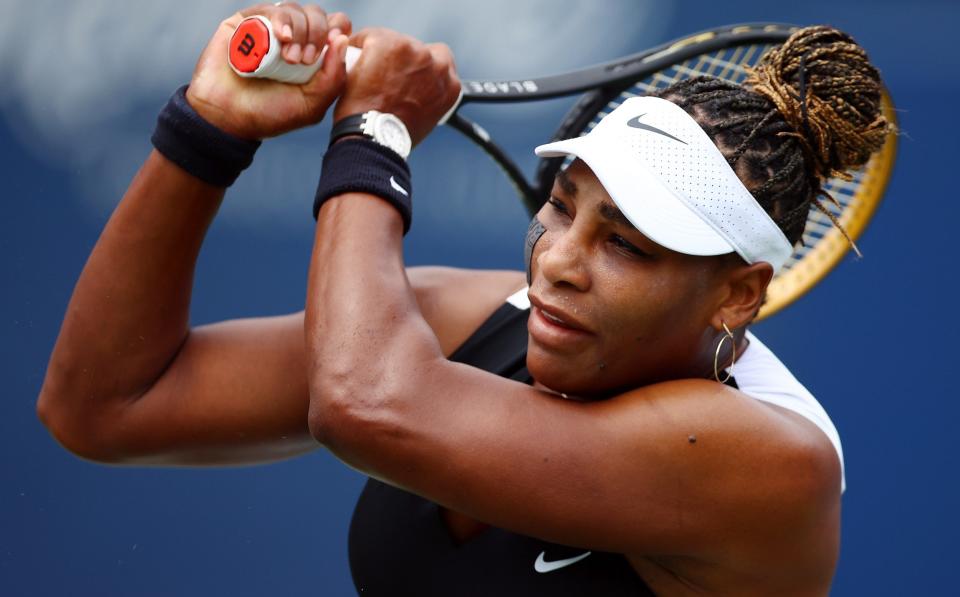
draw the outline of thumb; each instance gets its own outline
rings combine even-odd
[[[326,110],[342,92],[347,79],[345,56],[348,39],[346,35],[331,36],[325,51],[321,68],[307,84],[305,91],[320,98]]]
[[[333,80],[339,80],[341,84],[346,80],[346,53],[349,43],[349,39],[346,35],[340,34],[331,39],[328,45],[329,48],[322,67],[324,77]]]

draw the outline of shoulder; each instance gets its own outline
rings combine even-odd
[[[634,390],[617,397],[624,418],[634,421],[639,443],[655,437],[671,448],[660,452],[669,468],[681,472],[689,484],[696,486],[699,494],[715,506],[713,523],[744,531],[750,528],[761,533],[772,525],[779,529],[792,528],[799,532],[815,518],[828,514],[840,500],[841,472],[836,452],[828,439],[808,421],[792,412],[758,400],[737,389],[709,380],[686,379],[660,383]]]
[[[449,355],[461,344],[512,294],[524,287],[525,279],[523,272],[506,270],[475,270],[435,266],[408,268],[407,274],[423,316],[439,339],[444,354]]]
[[[735,375],[740,391],[770,408],[778,409],[811,435],[812,439],[832,448],[829,452],[839,463],[842,483],[844,463],[842,446],[838,432],[825,409],[806,387],[799,381],[776,355],[752,333],[748,332],[749,347],[735,365]]]
[[[629,406],[635,435],[646,434],[646,438],[632,440],[625,454],[654,454],[658,459],[647,459],[645,464],[666,470],[655,480],[659,499],[675,502],[677,507],[656,510],[659,518],[677,520],[676,524],[657,529],[657,544],[646,550],[638,549],[633,556],[668,553],[683,554],[698,563],[691,566],[681,558],[676,564],[680,575],[691,579],[703,572],[702,562],[711,562],[744,578],[767,579],[797,574],[810,575],[834,568],[838,548],[841,484],[840,464],[832,445],[817,428],[796,414],[748,396],[741,391],[710,380],[677,380],[641,388],[618,397],[637,403]],[[658,446],[650,447],[650,440],[657,440]]]

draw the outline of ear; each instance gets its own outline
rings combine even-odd
[[[755,317],[762,304],[767,287],[773,276],[773,268],[769,263],[759,262],[751,265],[739,264],[728,270],[725,282],[727,294],[714,314],[711,324],[715,329],[720,330],[724,322],[732,330],[746,325]]]

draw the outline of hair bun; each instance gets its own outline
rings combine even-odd
[[[872,153],[881,147],[891,126],[882,115],[881,106],[882,85],[877,69],[870,63],[865,51],[847,34],[828,26],[814,26],[798,30],[780,47],[769,51],[750,73],[745,85],[772,101],[797,134],[808,153],[814,160],[814,170],[820,178],[844,174],[846,170],[866,164]]]

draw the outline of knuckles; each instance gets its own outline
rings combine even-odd
[[[381,109],[398,114],[408,126],[412,135],[417,141],[425,136],[440,117],[458,98],[461,88],[451,48],[446,43],[425,43],[413,37],[385,28],[370,28],[354,34],[355,43],[361,46],[364,57],[349,80],[345,73],[338,72],[323,90],[311,89],[305,97],[308,110],[294,109],[292,101],[287,116],[291,127],[279,127],[287,129],[320,122],[333,99],[340,98],[334,113],[341,116],[371,109]],[[239,11],[220,24],[232,32],[243,18],[256,14],[264,15],[274,21],[307,16],[309,38],[313,40],[321,29],[325,32],[335,27],[346,33],[352,29],[352,22],[341,12],[326,13],[318,6],[286,2],[279,6],[264,3]],[[241,104],[234,103],[226,107],[231,112]],[[272,129],[259,137],[279,134]]]
[[[330,28],[339,28],[344,33],[349,35],[352,30],[352,22],[346,14],[342,12],[335,12],[327,15],[327,23]]]

